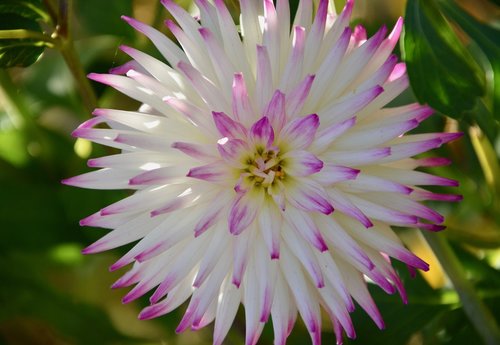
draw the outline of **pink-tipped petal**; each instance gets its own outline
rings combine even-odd
[[[245,127],[240,123],[230,118],[229,116],[222,112],[212,112],[214,122],[220,134],[225,137],[232,138],[241,138],[246,137],[247,131]]]
[[[248,93],[247,88],[244,77],[242,73],[235,73],[234,76],[232,90],[232,105],[233,113],[236,119],[241,122],[248,124],[254,117],[254,111],[251,104]]]
[[[318,173],[322,170],[324,163],[313,154],[307,151],[291,151],[286,154],[282,156],[286,172],[293,176],[297,176],[302,177],[307,176]]]
[[[292,185],[288,186],[285,192],[288,200],[293,206],[305,211],[314,211],[326,214],[333,213],[334,209],[329,200],[329,198],[322,186],[313,181],[304,178],[299,181],[296,181],[292,187]]]
[[[279,131],[282,129],[286,122],[285,103],[285,95],[281,91],[277,90],[273,95],[273,96],[266,107],[263,114],[268,117],[271,123],[272,127]]]
[[[254,192],[253,191],[238,195],[233,202],[230,209],[228,222],[229,228],[230,233],[234,235],[239,235],[243,231],[250,226],[250,225],[254,220],[256,216],[262,200],[263,195],[260,191]]]
[[[317,114],[312,114],[307,116],[295,119],[291,121],[285,126],[280,134],[280,141],[284,144],[290,149],[304,149],[310,146],[314,140],[317,130],[319,126],[319,118]]]
[[[268,118],[264,116],[251,127],[250,132],[250,137],[253,142],[257,145],[261,145],[267,149],[271,147],[274,141],[274,131]]]
[[[206,181],[215,182],[222,182],[227,181],[228,176],[228,172],[224,165],[219,162],[215,162],[217,163],[212,163],[202,166],[197,167],[190,169],[186,176],[189,177]]]

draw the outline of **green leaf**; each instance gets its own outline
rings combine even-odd
[[[500,120],[500,30],[488,25],[481,23],[464,11],[453,1],[445,0],[440,3],[445,14],[452,20],[458,24],[461,28],[480,48],[485,55],[491,65],[492,75],[492,80],[489,91],[487,95],[490,99],[490,105],[492,114],[496,115],[498,120]]]
[[[26,67],[34,63],[44,51],[46,44],[44,41],[37,39],[30,38],[12,39],[2,39],[0,36],[0,68],[19,67]],[[42,34],[39,24],[35,20],[13,13],[0,13],[0,34],[2,30],[25,30],[37,33]]]
[[[445,114],[455,118],[463,116],[464,112],[470,110],[475,106],[477,99],[483,95],[485,87],[484,75],[469,53],[463,46],[446,20],[433,1],[409,0],[406,9],[406,18],[405,33],[403,43],[403,55],[406,62],[411,85],[419,102],[428,104],[435,109]]]
[[[40,0],[1,0],[0,5],[0,14],[5,14],[9,13],[16,14],[22,17],[34,20],[41,19],[47,20],[48,16],[44,10],[44,9]]]

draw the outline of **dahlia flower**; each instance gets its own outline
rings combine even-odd
[[[276,344],[284,344],[299,314],[316,345],[321,341],[321,309],[331,321],[339,344],[344,336],[356,337],[350,314],[358,303],[381,329],[385,324],[367,289],[367,280],[390,294],[398,292],[406,304],[407,298],[400,278],[390,263],[395,258],[413,270],[428,270],[428,265],[405,248],[392,226],[417,228],[435,231],[443,229],[443,216],[420,202],[426,200],[459,201],[459,195],[437,194],[421,188],[427,185],[456,186],[458,182],[414,169],[449,164],[445,158],[411,158],[458,137],[457,133],[436,133],[404,135],[433,113],[429,107],[415,104],[387,108],[387,104],[409,87],[404,65],[391,53],[402,31],[401,18],[389,34],[384,26],[369,39],[363,27],[349,28],[353,0],[337,15],[328,0],[321,0],[315,9],[312,0],[301,0],[292,24],[288,0],[241,0],[240,27],[236,26],[222,0],[196,0],[201,15],[195,18],[171,0],[161,1],[176,21],[165,22],[179,45],[155,29],[128,16],[122,19],[151,40],[166,60],[161,61],[130,47],[120,47],[133,60],[104,74],[89,74],[89,78],[110,86],[143,104],[138,111],[96,109],[93,117],[74,131],[74,136],[119,149],[122,153],[89,160],[88,166],[101,169],[68,179],[63,183],[84,188],[133,190],[133,194],[82,220],[81,225],[113,229],[102,238],[82,251],[88,255],[136,242],[127,253],[111,266],[111,270],[133,265],[112,287],[134,286],[122,300],[125,304],[150,292],[150,305],[143,309],[138,318],[149,319],[164,315],[191,299],[176,331],[201,328],[215,320],[213,343],[221,345],[242,303],[246,322],[246,345],[255,344],[271,316]]]

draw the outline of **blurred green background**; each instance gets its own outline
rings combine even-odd
[[[119,19],[121,15],[133,16],[166,32],[162,24],[168,14],[156,0],[0,0],[0,67],[0,116],[0,228],[3,235],[0,243],[0,344],[166,344],[211,344],[211,328],[177,335],[174,331],[185,307],[153,321],[137,321],[137,314],[146,303],[145,299],[123,306],[120,301],[126,290],[113,291],[109,287],[123,272],[109,273],[107,269],[126,249],[121,249],[99,255],[83,256],[79,251],[106,233],[103,229],[80,228],[78,220],[127,195],[127,191],[94,191],[62,186],[59,180],[88,171],[86,159],[112,153],[110,149],[72,138],[71,133],[90,113],[95,106],[135,110],[139,105],[112,89],[85,80],[85,74],[91,72],[104,73],[128,60],[117,48],[126,43],[158,57],[150,42]],[[436,1],[357,0],[353,24],[363,24],[371,34],[383,23],[391,27],[407,10],[407,38],[404,47],[414,93],[408,90],[397,102],[423,101],[440,111],[417,130],[429,132],[464,131],[464,138],[431,154],[452,158],[454,164],[431,171],[461,181],[458,190],[439,191],[464,194],[464,201],[457,204],[435,203],[434,207],[447,216],[445,233],[430,235],[440,239],[433,244],[452,251],[436,257],[420,232],[401,229],[400,233],[407,246],[431,264],[431,271],[411,279],[403,265],[396,265],[405,281],[410,305],[403,305],[398,296],[388,296],[375,286],[370,288],[388,327],[380,332],[360,308],[352,314],[359,339],[345,342],[349,344],[483,344],[486,335],[470,322],[475,309],[466,316],[458,291],[483,302],[496,320],[500,320],[500,159],[498,92],[500,10],[497,1],[480,0]],[[244,344],[244,319],[241,309],[225,344]],[[304,326],[299,322],[289,339],[289,345],[311,343]],[[325,322],[323,339],[325,344],[335,343],[331,326]],[[259,344],[272,344],[272,328],[267,325]],[[237,19],[238,1],[225,1]],[[426,91],[435,95],[439,83],[443,83],[444,92],[432,100]],[[415,73],[419,63],[425,63],[428,76]],[[430,52],[422,62],[415,52],[419,43],[419,51]],[[185,8],[193,9],[191,1],[180,1]],[[336,1],[337,9],[343,8],[343,1]],[[431,59],[444,54],[445,59]],[[481,302],[468,301],[477,307]]]

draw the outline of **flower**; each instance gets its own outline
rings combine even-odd
[[[409,86],[404,65],[391,53],[403,28],[401,18],[389,35],[383,27],[369,39],[363,27],[348,28],[354,1],[348,1],[341,13],[335,15],[328,0],[321,0],[314,16],[312,0],[300,0],[291,31],[289,0],[263,1],[241,0],[241,33],[237,28],[222,0],[197,0],[200,22],[171,0],[161,1],[176,21],[165,22],[183,49],[155,29],[129,17],[122,18],[133,27],[150,38],[170,65],[130,47],[120,47],[132,60],[106,74],[89,74],[89,78],[110,86],[144,104],[138,111],[96,109],[93,117],[74,131],[74,136],[119,149],[122,153],[89,160],[88,165],[101,169],[62,181],[67,184],[92,189],[131,189],[135,193],[80,221],[82,225],[113,229],[82,252],[96,253],[139,241],[111,267],[112,271],[133,263],[133,267],[114,284],[115,288],[135,285],[123,299],[125,304],[151,291],[150,304],[138,316],[145,320],[168,313],[190,298],[189,304],[177,330],[198,329],[215,320],[213,344],[221,344],[232,324],[240,304],[245,306],[246,344],[256,344],[265,323],[272,317],[276,345],[285,343],[299,313],[316,345],[321,341],[321,308],[325,311],[333,323],[339,344],[344,333],[352,339],[356,336],[349,314],[354,308],[354,299],[382,329],[384,322],[367,289],[366,277],[389,294],[398,291],[406,304],[405,290],[389,259],[397,259],[413,269],[429,270],[427,264],[404,247],[392,226],[442,230],[443,216],[419,202],[425,200],[458,201],[461,196],[428,192],[420,185],[456,186],[458,182],[414,169],[450,163],[444,158],[410,158],[461,136],[455,133],[406,134],[434,112],[429,107],[416,104],[386,107]]]

